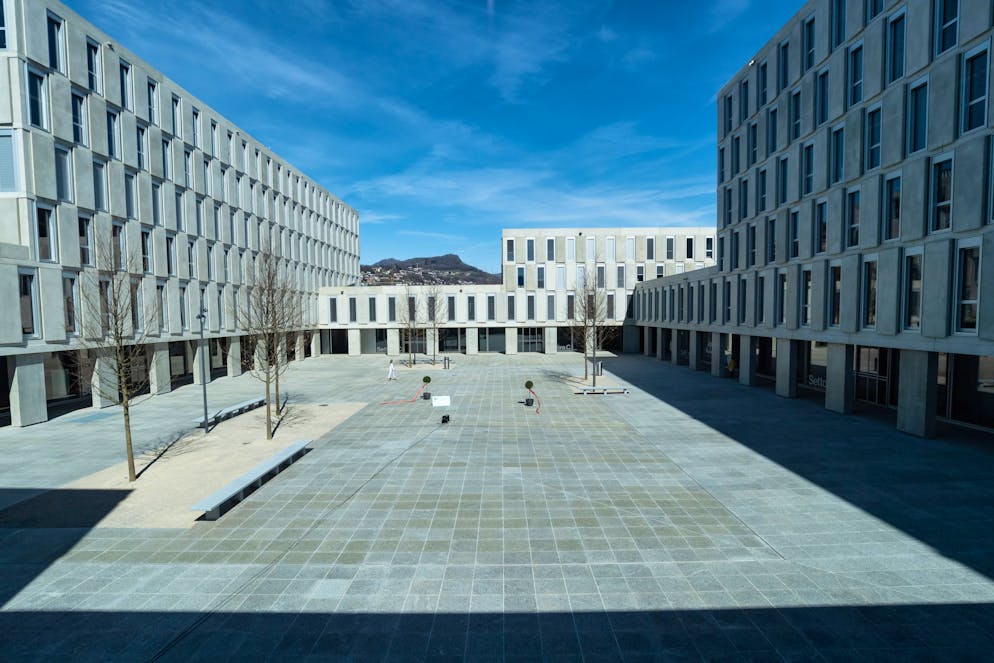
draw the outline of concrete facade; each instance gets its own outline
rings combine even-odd
[[[824,393],[826,408],[846,414],[864,403],[895,410],[899,429],[921,435],[934,434],[936,418],[994,429],[994,335],[994,220],[990,57],[993,11],[989,3],[950,3],[954,16],[943,26],[935,25],[934,3],[864,3],[811,0],[718,93],[717,266],[635,284],[635,324],[642,330],[716,333],[734,340],[713,344],[712,372],[734,359],[744,384],[756,381],[746,370],[755,366],[761,382],[774,384],[779,395],[793,398],[799,389]]]
[[[197,338],[196,313],[206,308],[206,336],[214,348],[213,369],[240,372],[239,339],[252,286],[252,267],[262,251],[274,254],[302,294],[299,342],[309,341],[316,323],[319,287],[356,283],[359,273],[357,212],[195,97],[61,3],[53,1],[4,0],[6,46],[0,54],[0,219],[0,307],[9,312],[0,323],[0,353],[5,381],[0,386],[0,422],[24,425],[47,419],[46,404],[110,404],[89,388],[100,341],[99,315],[90,315],[100,279],[112,274],[130,274],[141,327],[149,330],[145,379],[153,394],[168,391],[175,379],[200,379],[189,343]]]

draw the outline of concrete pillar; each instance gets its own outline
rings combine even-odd
[[[655,328],[655,340],[656,338],[655,347],[655,355],[657,360],[662,360],[664,355],[664,330],[661,328]]]
[[[828,410],[840,413],[852,413],[855,389],[853,366],[854,352],[854,346],[846,344],[829,343],[827,351],[826,391],[825,406]]]
[[[701,370],[701,363],[699,359],[700,351],[698,345],[698,332],[694,331],[689,331],[688,360],[688,365],[693,370]]]
[[[20,427],[47,421],[47,398],[45,381],[44,354],[29,354],[12,357],[14,366],[9,395],[10,400],[11,422],[13,426]]]
[[[226,358],[227,368],[227,374],[230,378],[242,375],[241,358],[241,337],[232,337],[229,341],[229,346]]]
[[[511,327],[505,328],[505,354],[517,354],[517,328]]]
[[[646,326],[643,329],[643,345],[642,352],[644,356],[650,356],[653,350],[652,346],[653,328]]]
[[[209,351],[210,343],[209,339],[204,339],[202,346],[199,340],[193,342],[194,351],[192,367],[194,384],[199,385],[204,383],[204,376],[206,377],[206,381],[210,383],[210,366]]]
[[[712,332],[712,345],[711,368],[711,375],[715,377],[725,377],[727,374],[727,368],[724,355],[723,335],[719,332]]]
[[[168,343],[154,343],[146,346],[146,351],[149,356],[149,389],[151,394],[159,394],[171,392],[171,381]]]
[[[305,359],[305,341],[303,333],[299,332],[295,335],[295,341],[294,356],[295,360],[299,361]],[[229,375],[231,375],[230,368],[229,369]]]
[[[466,328],[466,355],[475,355],[479,353],[479,328]]]
[[[679,364],[678,353],[678,340],[679,332],[677,329],[673,329],[670,334],[670,362],[675,365]]]
[[[118,384],[113,355],[109,350],[102,349],[94,352],[95,356],[93,370],[91,378],[91,391],[93,407],[102,408],[112,406],[118,402]]]
[[[348,355],[353,356],[357,356],[361,354],[361,334],[359,329],[347,329],[348,349]]]
[[[316,357],[320,355],[321,343],[320,330],[314,330],[311,337],[311,356]]]
[[[400,355],[400,330],[395,328],[387,329],[387,354],[390,356],[396,356]]]
[[[776,384],[775,389],[778,396],[789,398],[795,398],[797,394],[797,382],[796,377],[798,352],[796,343],[789,339],[777,338],[773,340],[776,344]]]
[[[556,354],[558,350],[557,345],[558,336],[556,327],[544,327],[544,350],[545,354]]]
[[[756,338],[749,335],[740,335],[739,363],[738,367],[739,373],[739,382],[744,385],[749,386],[755,386],[756,382]]]
[[[937,400],[938,353],[923,351],[899,350],[899,375],[897,421],[897,430],[921,437],[931,437],[935,436]]]

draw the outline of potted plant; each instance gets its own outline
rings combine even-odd
[[[534,399],[531,397],[533,393],[532,390],[534,384],[531,380],[527,380],[524,384],[525,388],[529,395],[525,397],[524,401],[525,407],[531,407],[534,403]]]
[[[426,375],[422,379],[424,386],[425,391],[423,391],[422,396],[422,400],[430,400],[431,396],[430,392],[427,390],[428,386],[431,381],[431,377]]]

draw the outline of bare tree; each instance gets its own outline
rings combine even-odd
[[[78,344],[98,355],[93,370],[92,389],[103,399],[122,408],[129,483],[136,480],[131,422],[131,407],[133,398],[145,390],[149,384],[146,344],[163,330],[165,321],[162,308],[163,286],[155,286],[154,296],[144,297],[143,275],[149,271],[149,255],[137,251],[126,252],[123,229],[115,229],[106,233],[97,233],[94,243],[95,269],[82,271],[80,291],[83,329]]]
[[[445,295],[443,290],[439,284],[433,284],[426,291],[427,298],[426,305],[426,309],[428,324],[432,331],[433,338],[432,347],[432,364],[434,365],[436,361],[436,354],[439,343],[439,330],[447,312],[445,301]]]
[[[593,269],[587,268],[582,283],[577,284],[573,325],[579,343],[582,347],[584,359],[584,379],[588,379],[588,356],[593,367],[593,386],[596,386],[597,350],[616,336],[619,328],[614,322],[615,311],[611,310],[614,303],[604,287],[603,283],[598,284]]]
[[[416,362],[415,341],[418,335],[419,327],[419,313],[421,308],[417,292],[409,283],[405,288],[403,301],[398,312],[398,321],[401,326],[401,342],[407,344],[409,357],[408,364],[413,366]]]
[[[273,439],[273,420],[272,403],[275,396],[278,415],[281,411],[280,390],[280,376],[287,371],[286,340],[289,331],[299,326],[300,313],[300,294],[295,288],[283,262],[266,246],[258,254],[246,277],[250,286],[243,317],[249,336],[245,339],[254,345],[251,374],[265,384],[266,420],[266,439]]]

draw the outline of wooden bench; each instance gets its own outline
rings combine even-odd
[[[576,393],[580,395],[595,395],[618,394],[629,394],[629,390],[627,388],[617,387],[580,387]]]
[[[220,422],[253,409],[263,406],[265,402],[265,398],[259,397],[244,401],[217,411],[213,414],[208,416],[208,426],[215,425]],[[202,418],[198,418],[193,420],[198,427],[203,427],[204,423]]]
[[[305,454],[312,440],[298,440],[252,468],[248,471],[191,506],[189,510],[204,512],[203,520],[217,520],[225,512]]]

